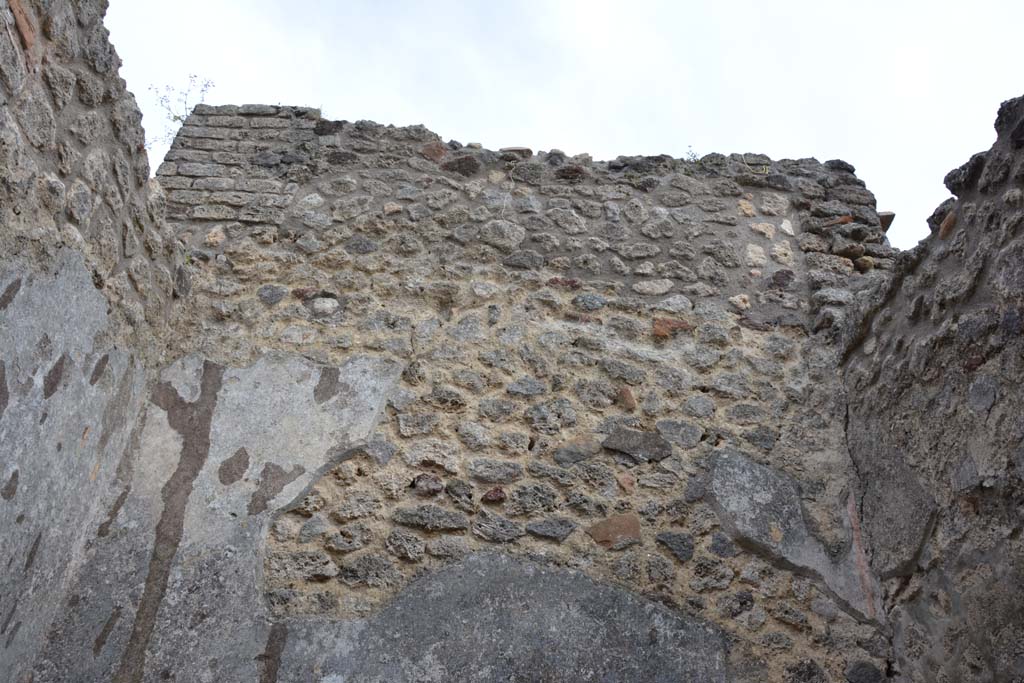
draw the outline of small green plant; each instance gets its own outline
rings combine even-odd
[[[691,145],[688,145],[686,154],[685,155],[685,160],[692,163],[699,163],[700,158],[698,154],[694,151]]]
[[[158,106],[164,114],[162,132],[154,134],[147,139],[146,148],[150,149],[159,144],[169,145],[173,140],[179,129],[196,105],[204,102],[207,95],[215,86],[213,81],[194,74],[189,74],[186,86],[182,88],[166,85],[159,87],[150,84],[149,90],[155,98]]]

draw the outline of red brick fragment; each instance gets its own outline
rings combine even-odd
[[[680,330],[685,331],[691,331],[693,328],[693,324],[686,320],[673,318],[663,318],[659,317],[652,320],[652,333],[655,338],[660,339],[667,339],[675,336]]]
[[[30,52],[35,42],[35,30],[27,13],[22,5],[21,0],[9,0],[9,5],[15,20],[15,24],[26,52]]]
[[[617,404],[627,412],[631,412],[636,409],[637,404],[631,390],[627,387],[624,386],[619,388],[616,397]]]
[[[854,217],[851,215],[845,215],[833,219],[823,223],[821,227],[827,227],[832,226],[852,223],[854,221]]]
[[[506,500],[507,496],[504,490],[500,487],[494,487],[482,495],[481,502],[489,504],[498,504],[502,503]]]
[[[939,239],[944,240],[949,238],[956,226],[957,220],[957,213],[954,209],[947,214],[940,225],[939,234]]]
[[[620,487],[627,495],[635,492],[636,482],[632,474],[625,472],[618,472],[615,476]]]
[[[549,279],[547,284],[551,286],[556,286],[575,290],[581,288],[581,283],[578,279],[560,277],[556,276]]]
[[[623,514],[613,515],[593,525],[587,529],[587,534],[591,536],[595,542],[607,549],[618,550],[640,542],[641,538],[639,517],[634,513],[625,513]]]
[[[433,142],[427,144],[420,148],[420,154],[424,157],[436,163],[440,162],[448,153],[448,150],[446,146],[439,142]]]

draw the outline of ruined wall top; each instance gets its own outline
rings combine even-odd
[[[312,109],[257,105],[198,107],[185,123],[157,176],[167,193],[168,218],[191,249],[193,262],[215,280],[199,294],[220,309],[219,326],[262,321],[282,285],[307,304],[317,293],[350,298],[375,287],[395,286],[397,295],[444,301],[449,307],[474,294],[459,281],[490,273],[534,289],[574,287],[594,293],[580,298],[573,314],[594,316],[603,306],[650,306],[664,300],[712,303],[736,313],[743,324],[755,326],[795,325],[817,330],[832,328],[856,292],[869,287],[892,267],[896,252],[888,245],[872,195],[844,161],[820,163],[813,159],[773,161],[759,154],[711,155],[692,161],[666,157],[623,157],[607,162],[518,148],[496,151],[447,142],[420,126],[399,128],[366,122],[326,121]],[[298,317],[289,334],[296,339],[325,315],[295,308]],[[258,282],[262,291],[240,286]]]

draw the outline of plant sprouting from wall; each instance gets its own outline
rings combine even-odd
[[[187,84],[183,88],[167,85],[160,87],[151,85],[149,89],[163,115],[161,132],[150,135],[146,143],[147,151],[158,145],[163,146],[171,144],[180,127],[196,105],[204,102],[207,95],[215,86],[214,81],[189,73]]]

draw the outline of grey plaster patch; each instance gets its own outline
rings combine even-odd
[[[888,447],[858,421],[852,421],[848,429],[852,457],[857,461],[865,491],[863,497],[864,527],[872,549],[871,566],[881,579],[913,574],[916,562],[935,522],[937,506],[933,496],[924,488],[899,451]]]
[[[56,255],[52,270],[44,271],[6,262],[0,276],[4,304],[0,308],[0,443],[3,447],[0,487],[0,555],[7,570],[0,572],[0,612],[8,626],[0,653],[0,670],[16,678],[28,674],[83,562],[87,540],[93,536],[108,505],[104,495],[113,477],[118,455],[123,449],[142,402],[144,376],[125,352],[93,345],[107,324],[107,302],[95,287],[80,254],[63,250]],[[107,356],[107,373],[113,380],[90,383],[83,372],[72,371],[98,355]]]
[[[35,667],[36,681],[111,680],[121,683],[155,680],[171,673],[180,680],[273,680],[274,660],[286,640],[287,628],[272,627],[260,589],[263,548],[272,514],[301,498],[319,477],[369,439],[403,367],[389,360],[356,355],[338,368],[339,380],[352,389],[319,405],[313,395],[322,368],[296,355],[265,356],[246,368],[222,368],[189,356],[163,371],[132,454],[130,492],[104,504],[109,516],[91,559],[81,572],[74,592],[84,597],[63,610],[59,632]],[[227,468],[228,487],[222,481],[222,467],[243,449],[248,457],[246,471],[262,473],[233,480],[241,468],[241,457]],[[99,647],[96,634],[107,631]],[[118,607],[123,608],[116,620],[110,618]]]
[[[146,653],[167,586],[173,562],[184,533],[184,516],[195,481],[204,466],[210,452],[210,426],[223,378],[223,367],[210,363],[205,363],[202,374],[200,395],[195,402],[185,402],[169,383],[163,382],[154,387],[150,400],[167,413],[170,427],[181,435],[183,443],[176,469],[161,490],[163,508],[155,529],[155,538],[144,590],[137,609],[127,647],[123,653],[115,680],[135,683],[143,680]]]
[[[818,579],[846,610],[860,620],[880,619],[879,589],[858,555],[864,551],[855,542],[842,558],[833,561],[821,542],[812,535],[805,519],[799,488],[795,481],[781,472],[755,462],[738,452],[723,448],[715,455],[709,488],[711,501],[724,527],[740,545],[763,556],[784,568],[804,572]]]
[[[601,584],[576,571],[539,565],[502,554],[477,554],[413,581],[382,611],[362,622],[297,621],[290,623],[277,681],[281,683],[354,683],[478,681],[482,683],[516,681],[560,681],[616,683],[720,682],[728,680],[726,638],[722,632],[696,618],[685,617],[618,587]]]

